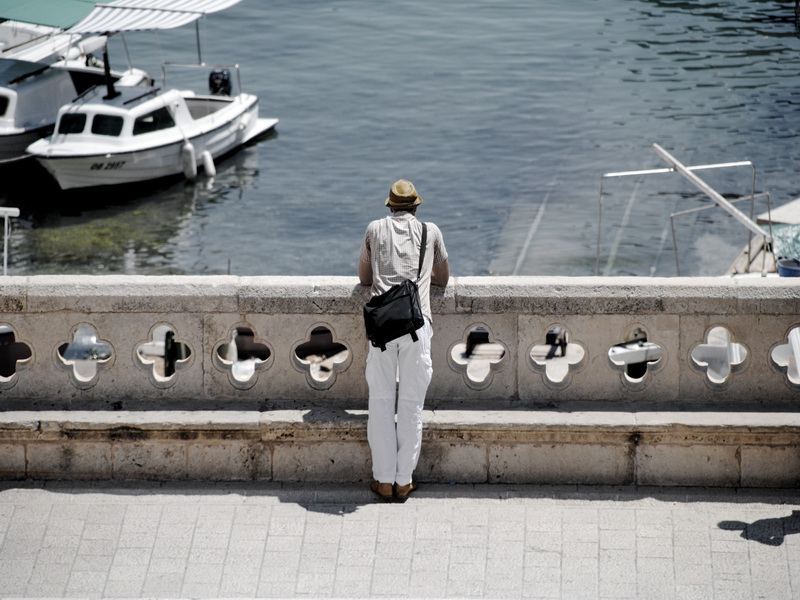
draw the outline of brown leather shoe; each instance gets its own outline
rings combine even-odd
[[[382,483],[376,480],[377,481],[373,481],[370,487],[371,491],[379,496],[382,500],[386,501],[391,500],[392,496],[392,483]]]
[[[406,485],[394,485],[394,497],[399,501],[403,502],[407,499],[410,493],[417,489],[417,485],[413,482]]]

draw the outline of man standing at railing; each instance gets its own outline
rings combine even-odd
[[[412,474],[419,460],[422,434],[422,413],[425,396],[432,374],[430,284],[446,286],[449,279],[448,257],[441,232],[435,224],[428,223],[424,257],[418,283],[420,302],[425,324],[415,332],[417,341],[409,334],[387,343],[385,351],[370,345],[365,372],[369,390],[368,438],[371,449],[374,481],[371,490],[384,500],[395,498],[403,502],[416,487],[412,480]],[[390,216],[371,222],[367,227],[360,251],[359,278],[362,285],[371,287],[372,297],[381,294],[405,279],[417,280],[423,225],[415,216],[417,206],[422,203],[413,184],[405,179],[393,183],[385,203],[391,210]]]

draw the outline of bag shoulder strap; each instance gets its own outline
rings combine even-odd
[[[417,282],[419,282],[421,276],[421,272],[425,255],[427,243],[427,225],[424,221],[422,224],[422,233],[419,262],[418,269]]]

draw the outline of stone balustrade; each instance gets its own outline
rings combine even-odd
[[[429,480],[631,484],[794,485],[800,460],[800,421],[795,414],[800,385],[795,357],[800,350],[800,284],[792,278],[652,278],[461,277],[434,291],[433,377],[426,406],[426,439],[419,473]],[[198,478],[292,480],[369,479],[365,432],[366,386],[362,372],[367,350],[360,311],[368,292],[352,277],[255,277],[34,276],[0,278],[0,477]]]
[[[768,411],[797,400],[800,382],[789,363],[790,331],[800,327],[800,285],[792,278],[743,279],[691,278],[649,279],[640,278],[456,277],[446,289],[434,288],[434,376],[429,392],[430,406],[454,405],[494,408],[510,406],[562,406],[580,402],[636,405],[661,404],[667,409],[762,404]],[[0,326],[7,326],[6,356],[11,339],[18,355],[13,370],[0,376],[0,402],[47,400],[55,406],[109,400],[121,407],[133,404],[162,410],[186,400],[201,405],[257,401],[266,406],[302,408],[308,404],[364,406],[367,391],[362,372],[367,348],[360,311],[368,292],[352,277],[248,277],[34,276],[1,279]],[[189,357],[176,360],[173,374],[163,377],[139,350],[158,340],[158,329],[174,331],[174,343],[185,345]],[[615,345],[638,340],[657,350],[657,359],[636,374],[613,360]],[[84,329],[94,336],[102,356],[95,356],[85,374],[61,353]],[[346,349],[321,372],[297,350],[312,345],[317,331],[329,332],[330,345]],[[224,359],[224,347],[236,331],[253,332],[249,345],[262,351],[246,365]],[[489,353],[472,352],[476,367],[463,357],[472,331],[480,332],[491,347]],[[564,334],[567,352],[547,345],[548,332],[560,327]],[[729,369],[713,370],[704,364],[720,353],[732,356]]]

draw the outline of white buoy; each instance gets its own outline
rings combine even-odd
[[[216,173],[216,170],[213,158],[210,151],[206,150],[202,152],[202,160],[205,172],[208,177],[215,177]]]
[[[188,141],[186,141],[181,150],[181,156],[183,164],[183,171],[186,178],[192,180],[196,179],[197,171],[197,166],[195,150],[192,144]]]

